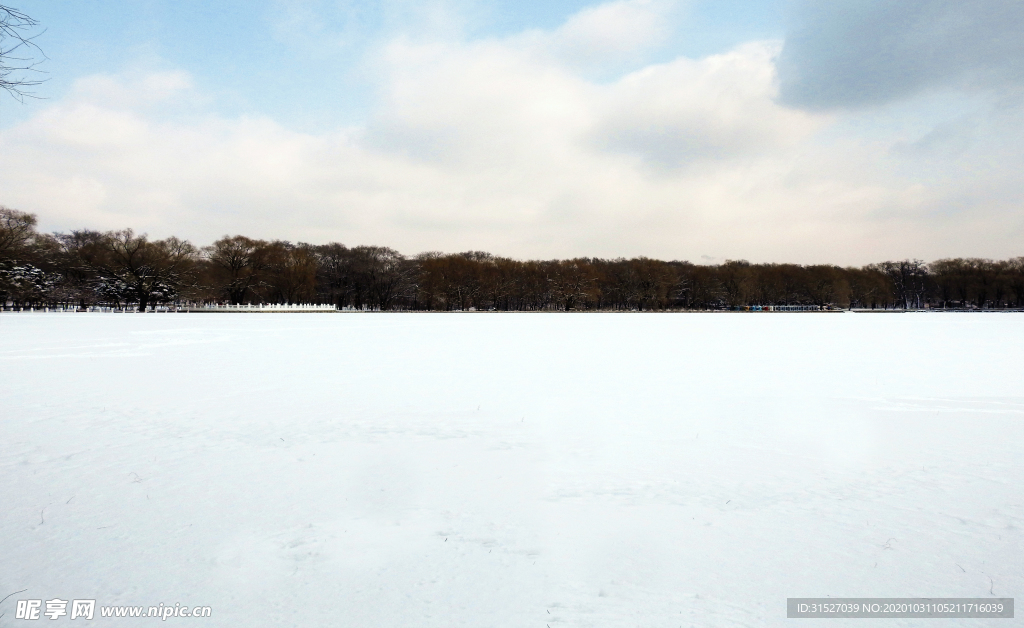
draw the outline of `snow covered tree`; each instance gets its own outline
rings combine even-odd
[[[593,265],[587,259],[573,259],[553,262],[548,268],[548,281],[551,288],[552,297],[557,303],[560,310],[571,311],[578,308],[583,308],[596,297],[596,272]]]
[[[29,263],[15,263],[3,260],[0,264],[0,297],[5,302],[9,300],[15,303],[29,304],[47,302],[58,282],[57,277]]]
[[[137,302],[139,311],[145,311],[149,303],[166,302],[176,299],[181,289],[195,285],[195,264],[198,252],[189,242],[174,237],[150,242],[145,234],[137,235],[130,229],[105,233],[100,242],[101,248],[92,263],[98,272],[100,294],[128,302]]]
[[[874,265],[870,267],[883,273],[890,281],[897,301],[903,309],[918,308],[922,307],[925,298],[927,268],[921,260],[903,260],[901,261],[889,261]]]

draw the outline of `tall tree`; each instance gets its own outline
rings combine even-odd
[[[316,257],[310,246],[303,244],[294,244],[279,241],[270,244],[269,287],[275,301],[286,303],[301,303],[310,301],[314,299],[317,265]]]
[[[0,206],[0,308],[4,307],[9,299],[15,303],[25,303],[39,300],[45,291],[46,282],[44,272],[26,259],[32,256],[32,244],[37,235],[35,231],[36,219],[35,215]]]
[[[1015,307],[1019,308],[1024,307],[1024,257],[1018,257],[1006,261],[1006,276],[1007,284],[1014,296],[1014,301]]]
[[[35,228],[37,223],[36,215],[0,206],[0,261],[18,258],[24,255],[28,246],[36,234]]]
[[[232,305],[243,303],[266,279],[265,275],[270,265],[271,251],[268,243],[261,240],[255,240],[242,236],[225,236],[203,249],[204,256],[210,262],[215,288],[223,293]]]
[[[352,257],[349,249],[343,244],[335,242],[311,248],[317,262],[316,281],[316,292],[320,303],[333,303],[336,308],[340,309],[351,304],[351,293],[353,285],[352,268]]]
[[[551,287],[552,298],[557,304],[558,308],[568,312],[576,309],[584,309],[590,301],[596,300],[596,272],[589,260],[585,259],[572,259],[552,262],[549,266],[549,273],[548,280]]]
[[[351,249],[353,256],[355,274],[358,282],[365,287],[368,304],[372,309],[390,309],[399,298],[410,296],[415,288],[415,268],[406,258],[397,251],[388,247],[370,246],[358,246]]]
[[[173,301],[184,288],[194,285],[194,275],[197,250],[188,242],[174,237],[150,242],[145,234],[137,235],[130,229],[105,233],[101,241],[101,250],[94,261],[101,283],[100,291],[115,299],[138,303],[138,311],[145,311],[149,303]]]
[[[871,266],[886,275],[891,283],[897,301],[903,309],[918,308],[922,307],[925,297],[927,269],[921,260],[912,260],[908,260],[884,262]]]

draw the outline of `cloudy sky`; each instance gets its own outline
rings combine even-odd
[[[203,245],[227,233],[301,241],[388,245],[405,252],[483,250],[516,257],[645,256],[709,263],[730,259],[859,264],[896,257],[1024,256],[1024,3],[1017,0],[617,0],[167,0],[107,1],[6,0],[41,21],[49,81],[37,91],[43,100],[0,99],[0,204],[37,213],[45,230],[136,228],[158,238],[174,233]]]

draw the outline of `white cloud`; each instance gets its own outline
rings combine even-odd
[[[85,77],[76,81],[67,100],[73,102],[88,102],[114,108],[132,108],[164,102],[191,89],[194,81],[189,73],[179,70],[153,72],[136,72],[123,76],[101,74]]]
[[[610,87],[602,118],[591,134],[597,144],[641,156],[649,162],[666,166],[676,166],[706,159],[758,154],[763,151],[792,146],[808,137],[825,119],[781,107],[774,100],[777,91],[773,61],[778,45],[758,43],[747,45],[726,54],[712,56],[698,61],[681,58],[670,63],[648,67],[627,76]]]
[[[678,3],[668,0],[618,0],[586,9],[573,16],[550,36],[551,44],[563,54],[580,62],[606,61],[648,49],[663,43],[670,33],[668,16],[675,10]]]
[[[835,118],[791,109],[777,103],[776,42],[751,43],[721,55],[650,65],[612,81],[589,81],[572,51],[587,47],[625,54],[659,35],[658,13],[668,5],[633,0],[591,9],[554,31],[478,41],[397,39],[382,47],[373,69],[379,98],[367,123],[349,129],[302,134],[260,115],[231,118],[205,113],[168,116],[163,108],[180,101],[203,102],[187,73],[89,77],[35,118],[0,133],[0,203],[39,213],[45,227],[134,228],[159,236],[174,233],[204,244],[226,233],[319,242],[380,243],[405,251],[482,249],[524,257],[648,255],[666,258],[746,258],[754,260],[855,263],[908,255],[930,258],[953,254],[1011,255],[1022,228],[1021,218],[1008,209],[1021,190],[1014,179],[982,173],[950,181],[922,183],[912,160],[891,149],[898,141],[888,137],[829,134]],[[985,198],[964,192],[980,182],[993,184]],[[1009,168],[1020,161],[1019,149],[1005,148]]]

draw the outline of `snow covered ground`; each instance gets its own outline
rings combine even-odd
[[[15,618],[15,599],[96,599],[98,605],[210,605],[211,619],[167,619],[172,624],[215,626],[517,627],[640,626],[824,626],[827,620],[785,620],[786,597],[1015,597],[1024,585],[1024,314],[972,314],[7,314],[0,315],[0,597],[26,588],[0,604],[0,626],[33,625]],[[1021,620],[858,620],[856,626],[1010,626]],[[143,626],[160,620],[97,619],[98,624]]]

